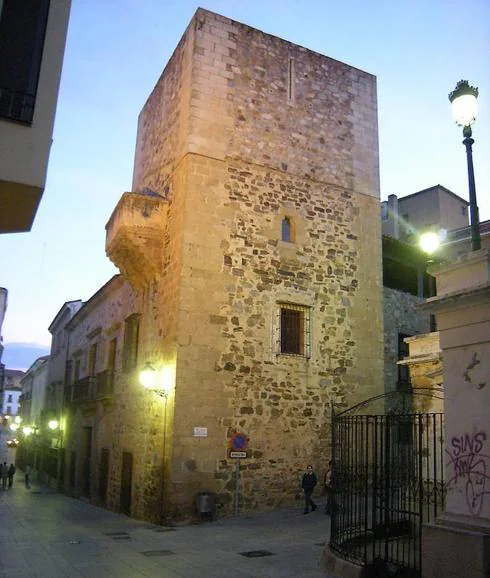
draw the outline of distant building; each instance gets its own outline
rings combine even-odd
[[[1,413],[5,415],[16,416],[19,412],[19,401],[22,391],[22,386],[21,382],[24,372],[19,370],[11,369],[4,369],[3,385],[0,390],[1,398]]]
[[[49,356],[42,356],[35,360],[22,377],[20,381],[22,389],[22,395],[20,399],[21,407],[21,416],[24,424],[38,428],[40,428],[42,424],[43,411],[46,403],[47,373]]]
[[[59,419],[61,413],[63,402],[63,389],[65,383],[70,343],[69,334],[66,328],[67,324],[83,305],[81,299],[65,302],[53,320],[48,329],[52,336],[48,370],[48,382],[46,394],[46,411],[51,413],[53,418]]]
[[[426,371],[426,360],[418,366],[414,360],[420,347],[432,347],[432,353],[437,360],[438,340],[435,324],[434,317],[417,307],[427,298],[436,294],[435,280],[427,273],[427,268],[433,261],[451,260],[471,250],[471,229],[469,225],[468,202],[440,184],[401,198],[391,195],[381,205],[381,214],[383,238],[384,329],[385,339],[385,391],[404,390],[425,382],[421,372]],[[425,254],[418,245],[420,233],[431,231],[440,233],[441,247],[432,255]],[[490,247],[490,220],[480,223],[482,247]],[[417,377],[417,383],[413,383],[410,374]],[[400,362],[411,357],[410,362]],[[428,361],[428,373],[432,370]]]
[[[134,447],[153,446],[153,439],[149,432],[153,420],[144,404],[144,393],[135,378],[134,372],[137,366],[139,339],[140,299],[126,280],[120,275],[116,275],[94,294],[71,318],[64,326],[64,332],[67,337],[67,358],[63,410],[66,427],[63,431],[64,478],[64,489],[71,494],[91,498],[92,502],[130,514],[123,496],[131,495],[132,490],[120,466],[123,456]],[[144,479],[144,472],[135,472],[136,479]]]
[[[382,234],[407,243],[417,244],[419,235],[426,231],[438,231],[442,229],[447,231],[468,226],[468,202],[441,185],[436,185],[398,199],[396,195],[389,195],[388,200],[381,203]]]
[[[71,0],[3,0],[0,4],[0,140],[2,144],[0,154],[0,234],[30,231],[44,189],[56,108]]]

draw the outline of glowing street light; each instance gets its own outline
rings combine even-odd
[[[481,242],[479,220],[479,213],[476,196],[472,152],[472,147],[473,143],[471,125],[475,122],[477,111],[477,106],[478,88],[470,86],[467,80],[461,80],[457,84],[455,89],[449,95],[454,120],[458,125],[463,127],[463,132],[464,140],[462,141],[466,148],[468,171],[469,191],[471,222],[471,235],[472,251],[481,249]]]
[[[420,236],[419,240],[419,244],[422,250],[429,255],[434,253],[440,246],[440,238],[438,234],[434,232],[425,232]]]

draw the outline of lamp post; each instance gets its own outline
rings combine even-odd
[[[464,140],[462,141],[466,148],[468,171],[469,190],[471,221],[471,239],[472,251],[480,250],[481,246],[479,219],[479,213],[476,196],[472,151],[473,140],[471,126],[476,119],[477,107],[478,88],[470,86],[467,80],[462,80],[457,83],[455,88],[449,95],[454,120],[458,125],[463,127],[463,132]]]
[[[160,511],[160,523],[163,525],[165,521],[164,511],[165,489],[164,491],[165,481],[166,453],[166,439],[167,417],[167,401],[169,389],[169,385],[161,369],[157,370],[150,362],[147,362],[139,375],[140,384],[146,389],[156,394],[164,399],[163,443],[162,468],[161,500]]]

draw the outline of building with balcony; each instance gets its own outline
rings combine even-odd
[[[12,233],[30,231],[45,186],[49,154],[52,142],[53,128],[70,10],[71,0],[3,0],[0,4],[0,141],[2,145],[0,152],[0,233]]]
[[[65,367],[63,380],[64,388],[60,421],[62,428],[61,486],[70,494],[89,498],[94,502],[117,511],[121,504],[119,492],[120,472],[111,470],[111,479],[115,478],[112,485],[108,487],[109,461],[117,464],[124,449],[143,443],[139,437],[145,428],[138,421],[145,413],[145,408],[141,407],[141,393],[134,383],[128,380],[128,375],[135,369],[139,342],[138,336],[139,300],[128,282],[120,275],[115,275],[85,303],[73,302],[64,306],[57,317],[58,335],[63,335]]]
[[[161,522],[168,518],[186,518],[195,514],[195,497],[201,490],[213,491],[225,513],[233,511],[235,463],[228,449],[237,432],[249,439],[242,474],[240,509],[269,509],[295,500],[298,473],[308,461],[321,470],[329,457],[331,412],[383,391],[383,352],[376,81],[372,75],[208,11],[198,9],[139,116],[132,191],[124,193],[107,224],[106,252],[138,296],[138,306],[126,313],[127,343],[138,342],[138,349],[125,352],[127,371],[115,376],[116,410],[105,409],[96,421],[104,434],[87,423],[73,435],[86,448],[74,464],[75,480],[87,470],[79,467],[90,453],[95,480],[108,479],[109,504],[132,515]],[[160,395],[140,389],[137,372],[149,364],[156,371]],[[93,358],[85,347],[78,368],[90,367]],[[79,395],[91,397],[92,382],[82,383]],[[110,449],[100,442],[112,427]],[[91,374],[80,370],[75,382]]]

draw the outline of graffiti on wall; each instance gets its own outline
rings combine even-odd
[[[484,388],[487,384],[487,380],[483,374],[484,369],[479,358],[477,353],[474,352],[471,360],[467,366],[463,375],[464,381],[469,384],[475,386],[479,390]]]
[[[482,431],[473,434],[465,433],[451,438],[449,447],[445,450],[451,460],[446,464],[453,472],[447,483],[447,488],[464,493],[468,509],[470,514],[477,516],[481,513],[486,495],[490,493],[490,477],[487,473],[490,456],[484,453],[484,443],[487,439],[487,433]]]

